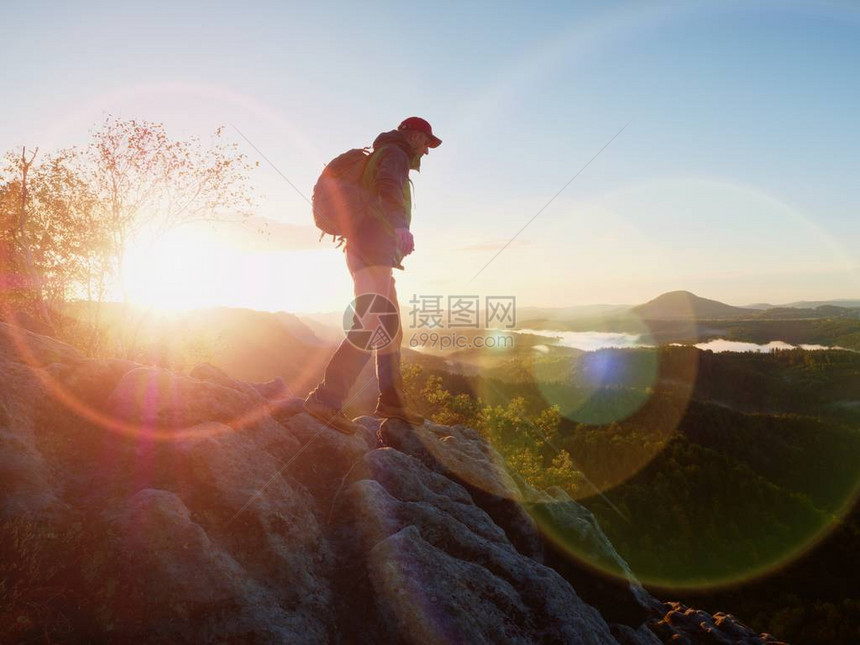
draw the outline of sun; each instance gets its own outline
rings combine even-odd
[[[164,311],[181,311],[214,304],[207,298],[208,284],[212,278],[207,273],[207,267],[215,266],[223,254],[207,235],[199,231],[177,229],[151,242],[140,242],[130,247],[124,257],[122,279],[124,296],[133,304]]]
[[[244,248],[237,235],[203,226],[188,225],[174,230],[152,242],[132,245],[124,256],[123,277],[123,299],[132,304],[167,313],[212,307],[236,307],[267,311],[306,312],[341,311],[352,301],[352,285],[341,254],[327,247],[318,249],[254,251]]]

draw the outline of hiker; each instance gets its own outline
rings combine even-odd
[[[403,336],[400,314],[392,268],[403,269],[401,261],[414,251],[414,240],[409,228],[411,221],[411,188],[408,175],[410,170],[420,170],[421,158],[442,143],[425,119],[410,116],[394,130],[380,134],[373,143],[373,153],[368,160],[361,182],[374,196],[367,216],[361,219],[358,229],[347,238],[345,249],[346,263],[354,282],[354,292],[356,299],[365,294],[379,294],[390,302],[388,320],[396,321],[396,331],[390,339],[371,350],[357,346],[348,333],[327,365],[323,380],[305,399],[305,411],[347,435],[357,431],[358,425],[341,413],[349,391],[374,350],[376,354],[376,372],[380,392],[375,415],[384,418],[397,418],[413,425],[423,424],[424,417],[407,409],[403,397],[400,348]],[[353,330],[358,329],[354,318]]]

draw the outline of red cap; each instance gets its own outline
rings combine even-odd
[[[398,127],[398,130],[413,130],[425,133],[430,139],[427,145],[431,148],[437,148],[443,141],[433,134],[431,125],[425,120],[419,117],[409,117],[402,122]]]

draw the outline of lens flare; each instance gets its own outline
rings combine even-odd
[[[123,371],[121,382],[125,382],[124,397],[113,406],[94,403],[86,393],[86,386],[78,387],[73,386],[76,379],[85,384],[87,375],[80,373],[96,362],[84,359],[68,346],[52,339],[43,339],[17,326],[6,325],[3,334],[31,372],[43,385],[50,396],[77,416],[113,433],[148,442],[175,442],[208,436],[229,430],[241,430],[255,424],[278,409],[278,403],[268,401],[262,397],[244,396],[238,390],[234,414],[228,413],[226,407],[219,423],[205,423],[212,419],[196,418],[188,410],[193,402],[193,387],[202,382],[193,378],[171,373],[163,369],[134,365],[133,369]],[[71,369],[59,372],[50,368],[59,363],[68,363]]]
[[[574,341],[570,335],[558,337],[559,343],[586,346],[589,341],[594,342],[595,336],[603,336],[604,348],[565,355],[558,352],[553,356],[540,352],[532,353],[530,368],[532,380],[548,404],[558,406],[562,416],[574,422],[595,425],[606,425],[623,420],[639,410],[652,394],[658,373],[657,354],[649,327],[632,313],[623,320],[614,321],[604,320],[596,322],[596,326],[613,327],[610,333],[593,332],[579,341]],[[630,344],[631,339],[644,348],[632,350],[616,348]],[[624,333],[614,331],[620,328]]]

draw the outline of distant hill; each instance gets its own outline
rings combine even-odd
[[[815,309],[819,307],[826,306],[845,308],[860,308],[860,300],[854,299],[835,299],[837,300],[815,301],[798,301],[790,303],[776,305],[767,303],[757,303],[746,305],[742,308],[751,309],[760,309],[758,310],[791,308],[802,309]]]
[[[111,353],[146,364],[153,364],[187,372],[198,362],[208,362],[244,380],[261,382],[281,376],[294,392],[305,392],[317,382],[333,349],[333,343],[327,339],[318,337],[310,327],[294,315],[286,312],[273,313],[237,308],[219,307],[171,313],[165,313],[118,303],[103,303],[99,306],[84,302],[68,304],[64,314],[82,321],[97,321],[104,337],[99,353]]]
[[[750,310],[725,304],[718,301],[702,298],[688,291],[673,291],[661,295],[656,298],[641,305],[634,307],[632,311],[645,320],[678,320],[733,318],[754,314],[756,312]]]
[[[842,307],[831,305],[822,305],[814,308],[775,307],[762,311],[758,312],[757,317],[763,320],[781,320],[816,319],[860,319],[860,308],[854,308]]]
[[[814,309],[823,306],[831,306],[847,308],[860,308],[860,300],[856,299],[842,299],[840,300],[814,301],[801,301],[780,305],[780,307],[793,308]]]
[[[288,312],[268,312],[237,308],[219,307],[172,313],[163,313],[132,306],[108,302],[99,307],[98,318],[104,339],[97,354],[118,355],[148,365],[156,365],[188,373],[199,363],[206,362],[248,382],[264,382],[280,377],[294,394],[303,396],[321,380],[324,370],[336,347],[343,340],[342,313],[314,314],[300,318]],[[369,387],[355,387],[348,407],[353,416],[366,413],[375,407],[378,390],[375,383]],[[427,370],[446,370],[446,359],[437,355],[415,352],[406,345],[403,349],[404,363],[417,363]],[[82,321],[94,319],[96,306],[86,302],[75,302],[66,307],[65,315]],[[363,384],[375,380],[375,362],[370,359],[356,381]]]
[[[297,314],[301,321],[314,332],[317,337],[338,342],[344,337],[343,327],[344,311],[331,311],[329,312],[303,313]]]

